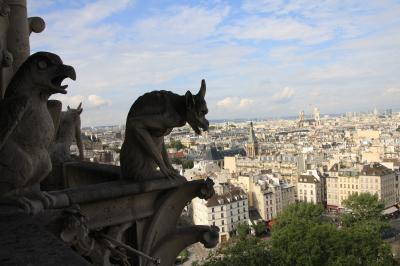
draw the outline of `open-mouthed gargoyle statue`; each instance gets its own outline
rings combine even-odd
[[[74,68],[63,63],[59,56],[46,52],[39,52],[32,55],[21,65],[8,86],[3,100],[0,100],[0,201],[4,202],[8,200],[19,203],[28,208],[34,208],[33,202],[41,202],[45,208],[50,204],[49,197],[40,191],[39,182],[50,173],[52,166],[48,150],[49,146],[53,140],[55,132],[53,121],[47,108],[47,102],[50,95],[57,93],[66,93],[67,85],[60,85],[66,77],[76,80],[76,76]]]
[[[205,99],[206,87],[205,81],[202,79],[200,91],[195,95],[188,91],[182,96],[169,91],[154,91],[140,96],[133,104],[127,116],[125,137],[120,156],[121,172],[122,179],[129,179],[137,181],[145,181],[150,179],[167,178],[172,182],[178,183],[182,183],[186,181],[171,165],[164,143],[164,136],[168,135],[174,127],[181,127],[188,123],[197,134],[201,134],[201,130],[208,131],[209,123],[205,116],[208,112]]]
[[[78,148],[79,154],[79,159],[82,160],[84,159],[83,151],[83,147],[81,135],[81,122],[80,115],[83,111],[81,102],[76,109],[73,109],[68,106],[66,111],[61,112],[59,126],[56,136],[55,140],[50,149],[51,157],[53,164],[58,164],[72,160],[70,152],[70,147],[75,139]]]

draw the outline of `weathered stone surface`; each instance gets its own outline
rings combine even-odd
[[[0,197],[17,197],[24,196],[28,198],[45,199],[39,190],[39,182],[47,176],[52,169],[48,148],[54,137],[54,124],[47,108],[47,101],[50,95],[57,93],[66,93],[66,86],[61,86],[61,82],[68,77],[75,80],[75,70],[70,66],[64,65],[57,55],[44,52],[39,52],[29,57],[20,67],[8,86],[4,99],[0,103],[2,114],[0,121],[1,127],[0,138]]]
[[[68,266],[91,265],[70,249],[67,245],[50,233],[46,231],[44,227],[34,222],[31,217],[26,214],[22,213],[11,212],[13,209],[0,207],[0,265],[5,266],[52,266],[56,265],[61,266]]]
[[[154,91],[139,97],[133,104],[127,116],[125,140],[122,146],[120,158],[121,162],[121,174],[123,179],[129,179],[140,181],[161,178],[168,178],[171,182],[180,183],[187,181],[173,169],[167,154],[164,143],[164,136],[169,135],[173,128],[183,126],[188,122],[197,134],[201,133],[200,128],[204,130],[208,130],[209,123],[205,117],[208,111],[205,99],[206,87],[205,82],[203,79],[199,93],[193,96],[191,92],[187,91],[185,95],[181,96],[169,91]],[[160,171],[156,170],[158,166]]]
[[[67,162],[72,160],[70,153],[70,147],[75,139],[79,152],[79,159],[83,161],[83,146],[81,136],[81,121],[80,116],[83,110],[82,107],[82,103],[75,109],[73,109],[68,106],[66,111],[61,112],[60,121],[55,140],[50,149],[51,157],[53,165],[62,163]]]

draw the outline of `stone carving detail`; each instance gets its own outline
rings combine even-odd
[[[125,140],[122,146],[120,158],[121,162],[121,174],[123,179],[132,179],[136,181],[142,181],[146,179],[167,178],[172,181],[178,183],[186,182],[186,179],[178,174],[173,168],[169,160],[164,143],[164,136],[168,135],[174,127],[180,127],[188,123],[197,134],[201,134],[201,129],[208,130],[209,123],[205,116],[208,112],[207,106],[205,101],[206,85],[203,79],[199,93],[195,95],[188,91],[182,96],[169,91],[154,91],[140,96],[133,104],[127,116]],[[160,171],[156,170],[158,166]]]
[[[8,5],[2,1],[0,1],[0,61],[1,67],[8,67],[12,65],[13,61],[13,57],[11,53],[7,50],[7,34],[9,23],[9,17],[10,9]]]
[[[56,235],[95,265],[149,265],[153,263],[172,266],[177,255],[185,247],[199,241],[209,248],[215,246],[218,240],[218,231],[216,227],[200,226],[176,227],[184,206],[195,197],[207,199],[214,193],[212,180],[199,180],[188,182],[171,167],[164,145],[164,138],[173,128],[189,124],[198,135],[210,125],[205,117],[208,111],[205,99],[206,87],[204,79],[198,94],[193,95],[188,91],[182,96],[166,91],[155,91],[141,96],[132,106],[127,119],[127,132],[121,157],[123,180],[116,180],[119,176],[119,169],[110,171],[95,164],[80,162],[62,163],[70,159],[69,148],[75,137],[81,160],[83,156],[80,127],[81,105],[61,114],[61,102],[49,99],[50,95],[57,93],[66,93],[67,86],[60,85],[67,76],[75,81],[76,75],[72,66],[64,65],[59,57],[53,53],[40,52],[30,56],[29,34],[43,31],[45,27],[43,19],[36,17],[27,18],[26,0],[0,0],[0,204],[13,215],[20,210],[14,206],[23,207],[25,212],[34,215],[35,223],[39,223]],[[61,182],[56,191],[40,192],[39,183],[55,168],[51,158],[59,166],[54,177],[61,177],[65,180],[75,179],[73,183],[79,185],[68,187],[71,183]],[[99,174],[108,178],[106,184],[98,180]],[[36,255],[51,259],[51,255],[44,252]],[[17,249],[13,256],[21,258]],[[63,171],[72,166],[73,171]],[[50,146],[56,138],[55,146]],[[20,236],[24,239],[24,231]],[[51,157],[49,149],[53,152]]]
[[[201,226],[194,226],[177,228],[177,223],[181,213],[186,204],[196,197],[208,199],[214,195],[213,182],[211,179],[206,179],[203,183],[194,182],[190,182],[175,189],[171,190],[160,200],[161,205],[157,207],[157,212],[152,216],[144,227],[143,241],[140,245],[142,251],[152,257],[161,258],[161,265],[173,265],[176,257],[183,248],[200,241],[207,248],[211,248],[217,245],[219,237],[219,230],[217,227]],[[149,261],[142,261],[141,265],[151,265]]]
[[[59,126],[54,143],[51,147],[51,157],[53,165],[58,165],[64,162],[71,161],[72,159],[70,153],[70,147],[75,139],[79,152],[79,159],[82,160],[84,159],[82,139],[81,138],[81,121],[80,116],[83,110],[82,107],[82,103],[80,103],[76,109],[73,109],[68,106],[66,111],[61,112]]]
[[[66,93],[67,85],[61,85],[62,81],[68,77],[75,80],[76,76],[73,67],[65,65],[57,55],[45,52],[38,52],[27,59],[21,66],[9,84],[4,98],[0,103],[0,107],[2,115],[0,121],[0,198],[18,198],[20,203],[22,197],[42,202],[46,206],[50,205],[49,198],[39,191],[39,182],[47,176],[52,168],[48,148],[54,137],[54,128],[53,121],[47,108],[47,101],[50,95],[57,93]],[[21,204],[26,207],[26,200]]]

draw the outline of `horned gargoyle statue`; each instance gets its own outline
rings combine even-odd
[[[51,170],[52,166],[48,150],[50,144],[53,140],[55,131],[53,121],[47,108],[47,101],[50,95],[57,93],[66,93],[67,85],[61,85],[64,79],[68,77],[75,81],[76,75],[73,67],[64,64],[58,55],[46,52],[39,52],[32,55],[21,65],[8,86],[3,100],[0,101],[1,116],[0,121],[0,201],[17,203],[34,212],[36,208],[34,202],[41,202],[45,208],[50,204],[50,198],[39,190],[39,182],[47,176]]]
[[[67,161],[71,161],[72,159],[70,152],[70,147],[75,139],[78,148],[79,154],[79,159],[82,160],[84,159],[83,151],[83,147],[81,135],[81,122],[80,115],[83,111],[81,102],[75,110],[67,106],[67,111],[61,112],[59,128],[58,129],[55,140],[53,144],[50,149],[51,157],[53,165],[62,163]]]
[[[164,136],[168,135],[174,127],[181,127],[188,123],[197,134],[201,134],[201,130],[208,131],[209,123],[205,116],[208,112],[205,99],[206,87],[205,80],[202,80],[200,91],[195,95],[188,91],[182,96],[169,91],[154,91],[140,96],[133,104],[127,116],[125,137],[120,156],[121,172],[122,179],[130,179],[138,181],[161,178],[168,178],[171,182],[180,183],[186,182],[185,178],[178,174],[170,162],[164,143]]]

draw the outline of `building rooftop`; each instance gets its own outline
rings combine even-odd
[[[234,185],[228,184],[223,184],[228,190],[228,191],[222,194],[216,194],[207,201],[206,206],[208,207],[212,207],[216,206],[223,205],[246,199],[247,199],[247,195],[241,188],[233,186]]]

